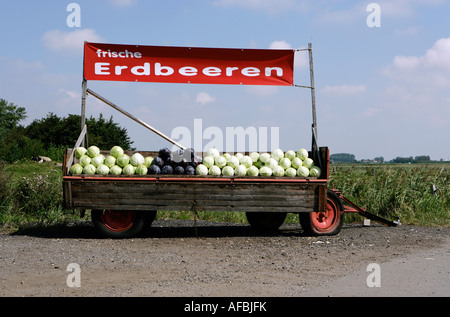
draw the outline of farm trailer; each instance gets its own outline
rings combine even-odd
[[[70,209],[91,210],[93,223],[102,232],[111,238],[131,237],[139,233],[143,227],[151,224],[158,210],[178,211],[187,210],[194,211],[244,211],[251,226],[259,230],[271,231],[279,228],[283,223],[288,213],[299,214],[301,226],[306,233],[312,235],[330,235],[339,233],[343,223],[344,208],[337,194],[328,189],[329,151],[328,147],[320,147],[319,152],[323,167],[322,176],[318,178],[243,176],[228,177],[222,176],[174,175],[112,176],[90,175],[73,176],[68,173],[74,153],[73,149],[66,149],[64,157],[63,172],[63,191],[65,208]],[[156,156],[158,152],[138,151],[145,156]],[[130,157],[136,151],[125,151]]]
[[[273,230],[279,228],[286,218],[287,213],[298,213],[302,229],[309,235],[332,235],[340,232],[344,219],[344,212],[355,212],[388,225],[396,224],[371,214],[352,203],[339,192],[329,188],[329,148],[318,147],[313,64],[311,43],[306,50],[273,50],[225,49],[141,46],[91,43],[85,42],[85,49],[82,90],[81,123],[82,130],[74,148],[65,150],[63,169],[63,191],[64,207],[70,209],[91,210],[92,220],[96,227],[109,237],[120,238],[132,237],[139,233],[143,227],[151,224],[158,210],[227,211],[244,211],[251,226],[261,230]],[[309,154],[322,171],[320,178],[278,177],[246,177],[157,175],[129,176],[70,175],[69,170],[74,161],[74,150],[87,141],[87,128],[85,124],[86,96],[90,94],[182,149],[183,146],[93,91],[87,88],[87,80],[136,81],[185,83],[280,85],[311,89],[312,109],[312,148]],[[295,51],[308,51],[310,64],[310,86],[294,85],[293,80],[293,60]],[[161,63],[154,63],[160,75],[150,73],[150,63],[158,58]],[[175,60],[190,66],[180,67],[176,76],[171,78],[180,63],[170,64]],[[117,59],[114,54],[121,51],[126,52],[127,59]],[[144,156],[156,156],[158,152],[138,151]],[[220,67],[209,67],[212,60]],[[131,69],[131,74],[116,70]],[[222,76],[222,69],[226,69],[226,77]],[[131,156],[134,152],[128,150],[127,154]],[[144,56],[148,62],[142,64]],[[343,205],[342,200],[350,205]],[[116,69],[115,74],[110,71]]]

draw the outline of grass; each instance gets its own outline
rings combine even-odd
[[[393,220],[400,219],[402,223],[408,224],[430,226],[448,226],[450,222],[449,206],[450,200],[450,164],[416,164],[394,165],[352,165],[331,165],[330,182],[347,197],[359,206],[380,216]],[[436,186],[439,190],[434,194],[431,189],[432,184]]]
[[[196,217],[201,220],[218,222],[239,223],[247,223],[245,212],[223,212],[205,211],[197,212],[197,216],[191,211],[158,211],[158,219],[193,219]],[[298,223],[298,216],[294,214],[288,214],[285,223]]]
[[[5,165],[0,163],[0,225],[4,227],[19,227],[31,223],[38,223],[43,225],[59,223],[74,219],[74,215],[62,209],[62,169],[54,163],[39,163],[32,161],[22,160],[13,164]]]
[[[450,222],[449,206],[450,200],[450,164],[370,165],[351,164],[347,165],[330,165],[330,182],[347,197],[359,206],[371,212],[391,220],[399,218],[403,224],[409,224],[425,226],[449,226]],[[64,223],[80,219],[78,215],[62,208],[62,168],[54,163],[39,163],[27,160],[23,160],[12,164],[0,164],[0,227],[18,228],[31,224],[52,225]],[[243,223],[247,222],[244,212],[198,212],[198,218],[203,220],[223,222]],[[190,211],[159,211],[157,217],[164,219],[170,218],[185,219],[193,219],[196,215]],[[347,222],[361,221],[361,216],[349,214],[345,217]],[[288,214],[286,223],[298,223],[298,215]],[[432,193],[431,188],[433,184],[439,189],[436,193]]]

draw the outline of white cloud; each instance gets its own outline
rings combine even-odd
[[[366,86],[364,85],[351,85],[343,84],[345,85],[327,86],[320,90],[322,91],[321,92],[328,95],[335,95],[346,96],[360,94],[366,92]]]
[[[297,51],[299,52],[295,52],[294,61],[294,67],[296,68],[300,68],[305,67],[310,64],[309,63],[309,56],[307,52],[308,51]],[[270,49],[293,49],[292,45],[289,43],[283,40],[276,40],[278,41],[273,41],[269,46]],[[303,49],[305,48],[301,47],[297,49]]]
[[[421,56],[409,56],[399,55],[395,56],[391,64],[384,68],[383,73],[387,76],[394,80],[401,80],[405,82],[432,85],[436,85],[441,86],[450,84],[450,38],[443,38],[436,41],[434,45]]]
[[[434,43],[432,47],[426,50],[424,54],[419,56],[411,55],[399,55],[394,57],[392,63],[383,69],[383,73],[390,81],[390,85],[384,90],[383,94],[386,99],[383,103],[385,108],[398,111],[419,122],[431,124],[436,127],[450,124],[450,109],[445,99],[449,97],[450,77],[450,38],[441,38]]]
[[[77,100],[81,99],[81,94],[80,92],[76,92],[71,90],[63,89],[65,88],[60,88],[58,91],[68,96],[73,99],[77,99]]]
[[[93,42],[105,42],[105,39],[99,35],[92,29],[80,29],[70,32],[58,30],[51,30],[44,33],[41,39],[45,46],[49,49],[53,51],[62,51],[77,54],[83,51],[83,47],[84,41]]]
[[[205,92],[202,92],[198,93],[196,98],[196,102],[202,104],[200,105],[204,105],[215,101],[216,100],[215,97],[212,96]]]
[[[448,38],[444,38],[440,39],[434,44],[432,48],[427,51],[424,57],[424,63],[428,66],[435,68],[441,68],[441,67],[445,68],[450,69],[450,37]]]

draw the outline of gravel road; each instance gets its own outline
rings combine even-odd
[[[328,237],[308,237],[303,234],[300,225],[283,225],[278,233],[266,236],[257,234],[247,225],[216,223],[197,221],[196,226],[189,220],[156,220],[149,231],[137,238],[125,240],[105,239],[97,235],[90,222],[80,222],[62,227],[33,228],[11,233],[0,233],[0,296],[71,296],[75,297],[108,296],[125,296],[244,297],[354,296],[450,296],[450,228],[429,228],[409,226],[387,227],[376,224],[366,228],[359,224],[345,225],[339,235]],[[375,287],[368,287],[367,282],[369,275],[379,282]],[[366,270],[371,262],[379,266],[377,270]],[[76,263],[80,270],[71,268],[70,263]]]

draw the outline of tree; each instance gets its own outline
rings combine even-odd
[[[80,132],[80,128],[81,116],[70,114],[66,117],[61,118],[51,112],[45,118],[33,120],[33,122],[26,127],[20,126],[18,123],[27,117],[25,108],[17,106],[0,98],[0,160],[11,163],[24,158],[29,159],[34,156],[43,155],[59,159],[64,148],[73,147],[79,136]],[[96,145],[102,149],[111,149],[114,145],[118,145],[127,150],[135,150],[130,146],[134,143],[129,138],[127,130],[121,127],[113,121],[113,117],[106,121],[101,113],[98,119],[91,116],[86,122],[88,129],[88,141],[90,145]]]
[[[413,163],[414,160],[412,156],[408,157],[397,157],[391,161],[394,163],[403,163],[401,164],[408,163]]]
[[[88,128],[89,143],[93,145],[97,145],[100,149],[109,149],[116,145],[121,146],[125,150],[136,150],[130,146],[134,143],[129,137],[126,128],[120,128],[118,124],[113,121],[112,115],[109,120],[105,120],[101,113],[98,120],[97,120],[91,116],[90,118],[86,120],[87,130]],[[78,126],[81,121],[81,117],[78,123]]]
[[[330,160],[341,163],[351,163],[355,162],[355,155],[347,153],[338,153],[330,155]]]
[[[429,155],[422,155],[420,156],[416,156],[414,160],[415,163],[429,163],[431,160]]]
[[[6,135],[19,126],[18,123],[26,118],[26,112],[25,108],[16,106],[12,103],[8,103],[5,99],[0,99],[0,143]]]
[[[71,114],[67,117],[60,118],[53,113],[49,113],[46,118],[38,120],[34,120],[30,125],[25,128],[25,132],[28,137],[41,141],[43,144],[67,147],[73,147],[80,134],[80,128],[81,116]],[[131,141],[125,128],[121,128],[118,124],[114,122],[112,117],[106,121],[101,113],[98,119],[91,117],[86,120],[89,144],[97,146],[102,149],[109,149],[116,144],[127,150],[132,150],[131,146],[134,141]]]

